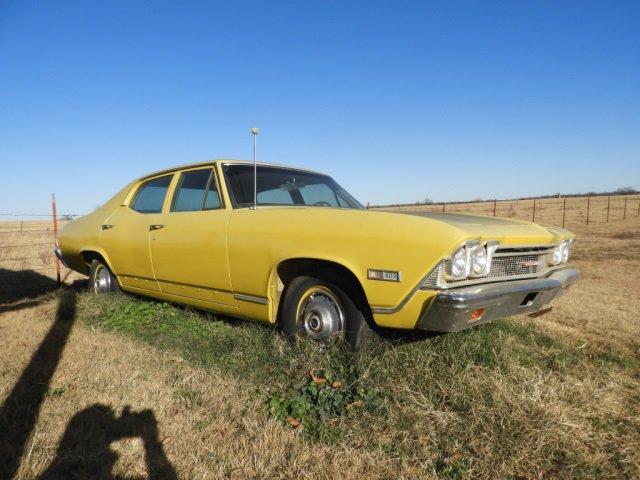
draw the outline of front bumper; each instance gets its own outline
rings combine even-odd
[[[54,249],[54,252],[59,261],[63,264],[64,267],[69,268],[69,267],[63,256],[59,247],[57,245]]]
[[[546,277],[542,278],[477,285],[449,290],[438,293],[429,307],[424,312],[418,321],[417,328],[424,330],[443,332],[454,332],[496,319],[519,314],[529,314],[539,311],[567,289],[571,285],[579,280],[580,274],[577,270],[568,268],[554,272]]]

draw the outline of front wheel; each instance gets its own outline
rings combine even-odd
[[[342,288],[334,283],[311,277],[301,276],[293,279],[287,289],[283,302],[280,322],[284,334],[288,339],[307,338],[324,343],[328,343],[335,339],[345,340],[351,348],[357,349],[378,337],[370,325],[366,308],[352,298],[354,292],[350,295],[346,293],[347,288]]]
[[[89,274],[89,289],[97,294],[116,292],[120,290],[117,280],[106,264],[99,260],[95,259],[91,262]]]

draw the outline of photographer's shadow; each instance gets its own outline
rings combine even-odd
[[[129,438],[139,438],[143,441],[148,479],[177,479],[176,472],[166,456],[159,438],[156,418],[151,410],[132,412],[127,406],[119,417],[108,405],[94,404],[76,414],[69,422],[58,448],[56,457],[44,473],[40,476],[40,480],[77,479],[101,479],[128,480],[140,478],[139,476],[114,476],[112,472],[119,455],[111,447],[112,442]]]

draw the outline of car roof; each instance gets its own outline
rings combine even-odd
[[[228,164],[232,164],[253,165],[253,161],[230,159],[214,159],[209,161],[198,162],[176,166],[160,170],[143,176],[138,179],[138,181],[164,174],[166,174],[181,170],[185,170],[200,167],[212,166],[217,163]],[[320,175],[327,176],[327,174],[312,170],[280,164],[260,162],[256,162],[258,166],[285,168]]]

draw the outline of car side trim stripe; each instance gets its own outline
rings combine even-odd
[[[263,305],[267,305],[269,300],[265,297],[263,297],[251,295],[239,293],[237,293],[233,295],[235,299],[238,300],[254,303]]]

